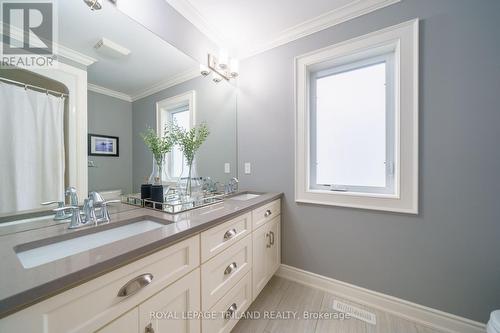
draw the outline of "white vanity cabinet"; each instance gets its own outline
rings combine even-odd
[[[61,333],[86,333],[90,332],[105,333],[221,333],[230,332],[237,322],[237,314],[247,310],[250,305],[280,266],[280,198],[233,218],[138,260],[13,314],[0,320],[0,332]],[[218,313],[220,317],[201,320],[199,314]],[[137,290],[136,285],[145,285]]]
[[[252,269],[253,275],[253,299],[255,299],[278,269],[280,265],[281,250],[280,223],[280,215],[278,215],[255,230],[252,235],[253,239],[253,265]]]
[[[188,314],[195,314],[200,312],[200,270],[198,268],[173,284],[169,286],[143,303],[139,305],[139,332],[150,333],[172,332],[185,333],[200,333],[200,321],[195,317],[191,320]]]
[[[139,330],[139,311],[138,307],[134,308],[104,327],[95,332],[98,333],[118,333],[116,332],[125,333],[137,333]]]

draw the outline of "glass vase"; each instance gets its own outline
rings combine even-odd
[[[176,181],[169,176],[168,171],[168,166],[166,158],[164,157],[159,164],[155,158],[153,158],[153,163],[152,172],[149,177],[148,183],[156,185],[166,185],[171,186],[169,185],[175,184]]]
[[[195,159],[190,165],[187,161],[183,156],[183,164],[182,172],[179,178],[177,185],[177,190],[182,199],[186,201],[197,200],[202,196],[202,180],[197,173],[196,163]]]

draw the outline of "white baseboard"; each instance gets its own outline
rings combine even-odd
[[[278,270],[277,275],[339,296],[348,300],[384,311],[409,320],[444,332],[455,333],[482,333],[486,332],[486,328],[485,324],[474,321],[438,310],[420,305],[394,297],[373,291],[293,267],[282,264]]]

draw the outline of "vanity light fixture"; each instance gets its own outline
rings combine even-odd
[[[213,70],[214,74],[213,81],[217,83],[224,79],[228,81],[235,78],[239,75],[239,64],[237,59],[230,59],[224,51],[221,54],[222,58],[218,58],[212,54],[208,54],[208,69],[205,65],[200,65],[200,73],[204,76],[208,76]]]
[[[102,9],[102,0],[83,0],[92,11],[94,10],[98,10]]]
[[[208,67],[202,64],[200,64],[200,73],[204,76],[208,76],[211,72]]]
[[[225,49],[221,49],[219,53],[218,64],[219,68],[225,70],[223,69],[227,69],[229,64],[229,58],[228,51]]]
[[[222,81],[222,76],[217,73],[214,73],[213,82],[218,83]]]

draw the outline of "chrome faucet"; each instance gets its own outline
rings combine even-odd
[[[89,197],[84,200],[83,210],[81,211],[79,205],[72,205],[61,207],[54,209],[55,213],[64,212],[71,210],[71,221],[68,227],[70,229],[78,228],[86,225],[90,223],[96,225],[110,222],[110,217],[107,205],[111,203],[120,202],[120,200],[111,200],[105,201],[98,192],[90,192]]]
[[[238,191],[238,187],[239,181],[236,177],[233,177],[229,182],[228,184],[224,186],[224,190],[225,194],[230,194],[234,193]]]
[[[110,217],[108,208],[108,204],[113,203],[119,203],[121,200],[109,200],[107,201],[102,198],[102,196],[97,192],[94,191],[89,194],[89,198],[85,201],[87,205],[84,204],[84,211],[88,220],[87,222],[92,222],[96,225],[100,223],[110,223]]]
[[[65,191],[64,195],[66,196],[64,197],[70,197],[70,205],[68,206],[78,206],[78,200],[77,191],[75,187],[68,187]],[[68,219],[72,217],[72,213],[67,213],[67,211],[63,209],[56,211],[54,218],[55,221],[59,221]],[[57,204],[59,209],[65,207],[65,202],[63,201],[47,201],[49,202],[44,202],[40,204],[43,205],[48,205]]]
[[[68,197],[69,195],[70,199],[70,205],[73,206],[78,206],[79,202],[78,203],[78,198],[77,191],[75,187],[68,187],[65,192],[65,196]]]

